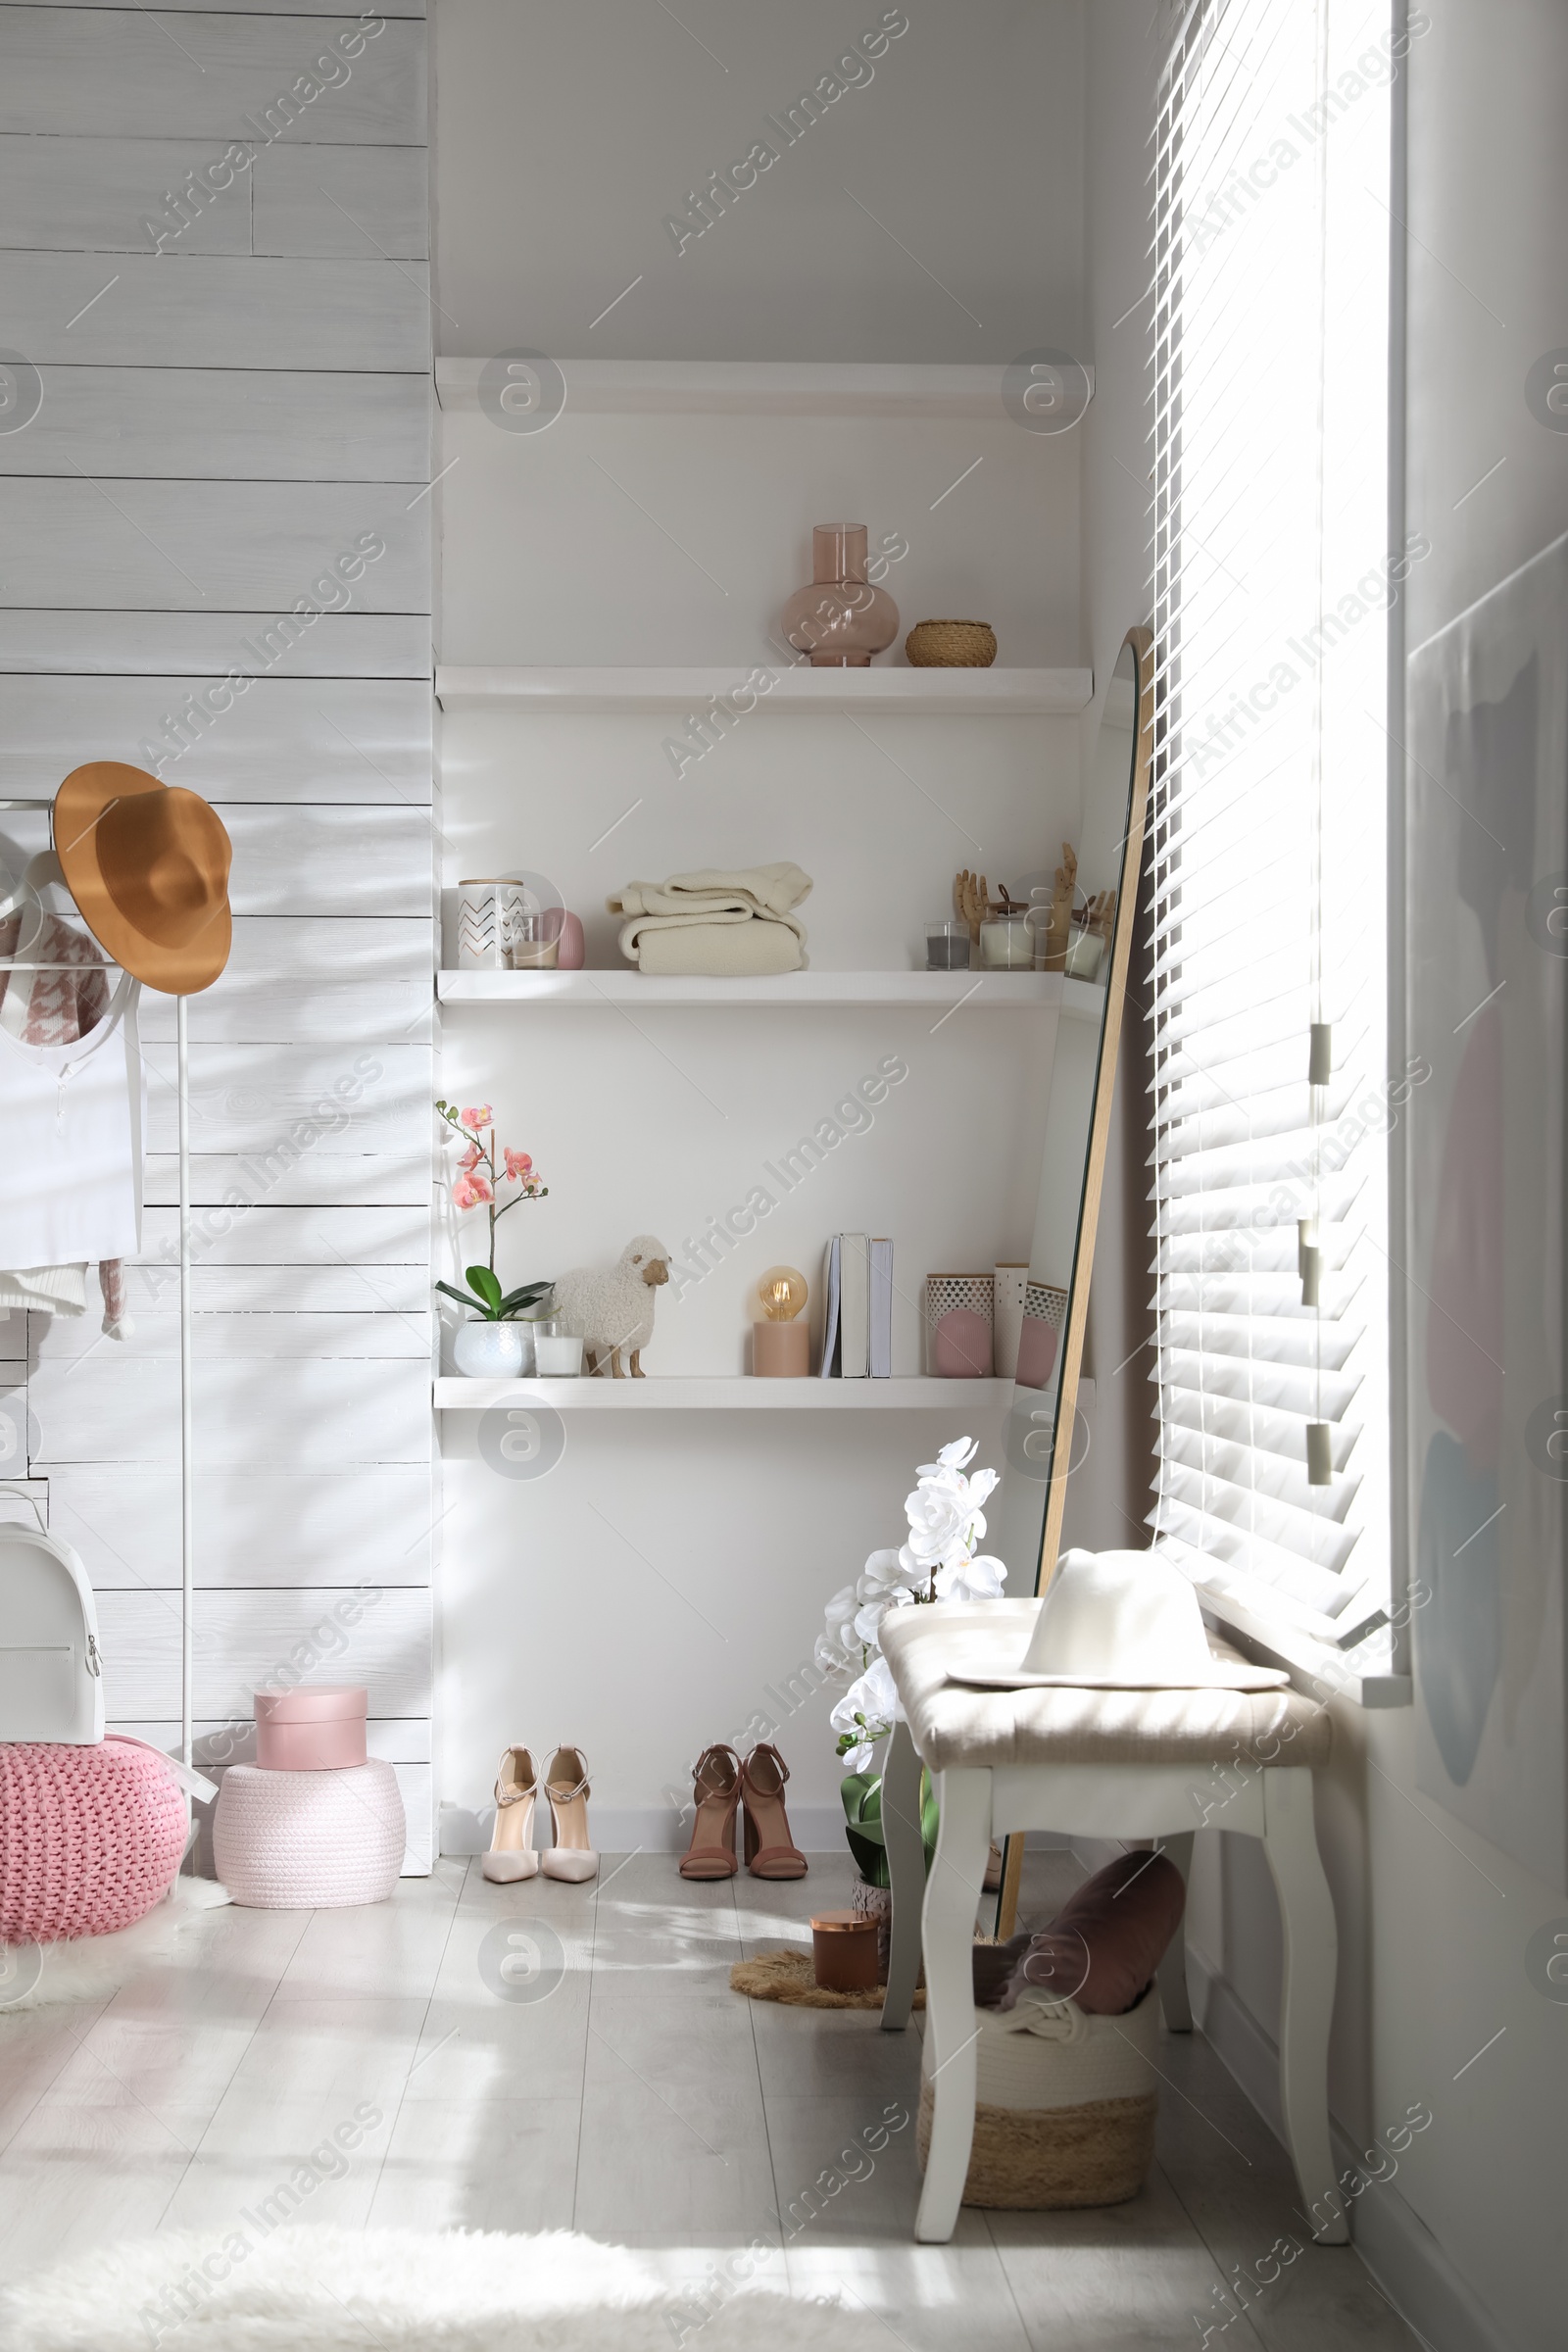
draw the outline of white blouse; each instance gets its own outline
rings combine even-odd
[[[139,1250],[146,1084],[137,1032],[139,984],[123,975],[101,1021],[79,1039],[60,1046],[25,1045],[0,1023],[0,1266],[26,1269],[131,1256]]]

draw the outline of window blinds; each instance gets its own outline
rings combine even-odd
[[[1386,552],[1392,28],[1388,0],[1194,0],[1166,69],[1155,159],[1154,625],[1161,734],[1150,817],[1153,870],[1153,1242],[1160,1432],[1152,1528],[1218,1616],[1251,1632],[1348,1647],[1382,1621],[1388,1574],[1386,1132],[1401,1090],[1385,1082],[1386,611],[1408,563]],[[1330,1024],[1327,1083],[1308,1083],[1312,1025]],[[1310,1245],[1319,1250],[1316,1305],[1302,1272]],[[1317,1428],[1323,1477],[1309,1476],[1309,1429]]]

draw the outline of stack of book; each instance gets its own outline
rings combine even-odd
[[[831,1238],[825,1253],[823,1293],[825,1300],[824,1333],[820,1377],[852,1379],[892,1377],[893,1243],[888,1239],[842,1233]]]

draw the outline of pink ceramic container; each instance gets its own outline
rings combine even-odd
[[[367,1762],[367,1690],[363,1687],[304,1686],[286,1692],[258,1691],[254,1696],[258,1766],[269,1771],[332,1771],[363,1767]]]

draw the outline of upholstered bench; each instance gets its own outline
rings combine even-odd
[[[893,1887],[893,1939],[883,2027],[896,2031],[906,2025],[923,1945],[934,2105],[928,2161],[915,2236],[939,2243],[953,2236],[967,2174],[976,2101],[975,2029],[970,1949],[991,1838],[1038,1828],[1079,1836],[1158,1841],[1187,1872],[1194,1830],[1207,1821],[1261,1839],[1281,1904],[1285,1960],[1280,2045],[1282,2101],[1291,2152],[1307,2210],[1335,2184],[1327,2107],[1327,2048],[1336,1979],[1336,1920],[1313,1831],[1312,1772],[1328,1760],[1333,1730],[1323,1707],[1292,1690],[1045,1689],[1000,1691],[963,1688],[951,1673],[995,1671],[1023,1655],[1041,1603],[1031,1600],[906,1609],[884,1619],[880,1637],[906,1720],[894,1734],[884,1774],[882,1814]],[[938,1846],[919,1909],[923,1866],[918,1798],[921,1764],[931,1772],[941,1810]],[[1191,2028],[1180,1938],[1159,1973],[1160,1997],[1172,2029]],[[1322,2241],[1344,2241],[1343,2219],[1318,2232]]]

